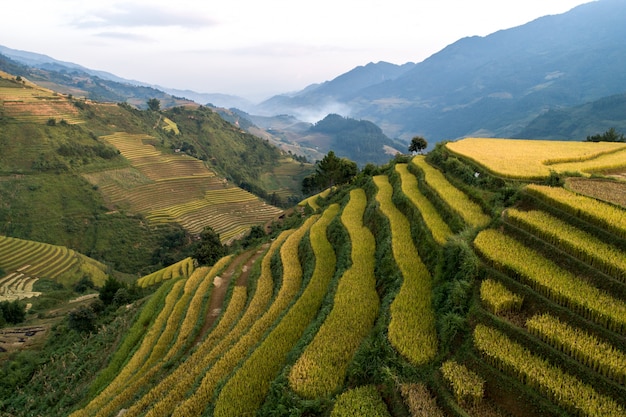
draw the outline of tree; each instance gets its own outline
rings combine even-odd
[[[318,190],[322,190],[332,186],[347,183],[358,174],[358,168],[356,163],[346,158],[338,158],[333,151],[329,151],[327,155],[320,161],[316,165],[316,172],[304,179],[302,184],[304,193],[308,194]]]
[[[212,265],[221,258],[226,255],[226,248],[222,245],[219,234],[210,227],[206,226],[200,235],[200,241],[194,253],[195,257],[201,265]]]
[[[147,101],[148,109],[152,111],[159,111],[160,109],[160,102],[159,100],[155,98],[152,98]]]
[[[115,296],[118,290],[122,288],[125,288],[125,284],[121,282],[110,276],[109,276],[100,290],[99,299],[107,306],[113,304]]]
[[[4,321],[9,324],[16,324],[20,323],[25,320],[26,312],[25,305],[17,300],[12,301],[6,301],[0,302],[0,308]]]
[[[626,142],[626,137],[622,134],[618,132],[615,128],[611,128],[602,134],[598,134],[591,136],[587,136],[586,141],[591,142]]]
[[[87,306],[81,306],[71,311],[68,315],[68,327],[75,330],[79,332],[90,332],[95,329],[95,325],[96,315],[94,311],[91,307]]]
[[[416,136],[412,138],[412,139],[408,149],[410,153],[411,152],[417,152],[421,153],[428,145],[427,141],[422,137],[420,136]]]

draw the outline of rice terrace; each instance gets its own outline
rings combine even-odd
[[[88,103],[62,95],[44,100],[45,91],[2,74],[0,125],[5,133],[27,123],[30,140],[42,139],[25,162],[0,157],[1,226],[0,247],[0,299],[8,305],[26,298],[31,305],[22,325],[7,325],[0,337],[0,415],[126,416],[378,416],[397,417],[420,416],[626,416],[626,265],[625,144],[473,138],[439,143],[425,155],[398,155],[384,165],[365,168],[344,184],[333,184],[305,197],[293,188],[293,178],[316,173],[314,165],[301,163],[223,121],[205,106],[139,110],[126,105]],[[184,249],[192,246],[200,254],[207,225],[220,236],[208,252],[223,250],[218,258],[203,263]],[[285,201],[301,200],[292,207],[278,207],[258,195]],[[248,140],[259,152],[230,151]],[[76,111],[49,107],[47,101],[60,101]],[[5,137],[0,136],[9,156],[18,154]],[[46,116],[30,119],[37,111],[16,106],[18,100]],[[45,335],[28,345],[26,333]],[[10,387],[4,375],[17,379]],[[48,122],[61,116],[67,123]]]

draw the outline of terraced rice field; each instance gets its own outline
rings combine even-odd
[[[447,143],[445,147],[452,152],[476,163],[495,175],[502,177],[529,180],[536,180],[548,177],[551,171],[560,172],[578,172],[588,174],[596,172],[611,171],[626,168],[626,144],[622,143],[600,142],[576,142],[556,141],[469,138]]]
[[[39,123],[47,123],[49,119],[55,119],[56,122],[64,121],[71,124],[84,123],[77,108],[65,97],[46,89],[39,87],[24,86],[22,87],[0,87],[0,103],[4,110],[5,115],[13,118],[19,121]]]
[[[40,294],[33,291],[33,284],[40,278],[52,279],[66,284],[74,282],[86,275],[90,276],[97,285],[103,284],[106,277],[106,266],[65,247],[18,239],[4,236],[0,236],[0,267],[6,271],[7,275],[0,279],[0,300],[10,300],[28,298]]]
[[[222,241],[227,242],[247,232],[251,226],[264,223],[280,215],[283,211],[268,204],[252,194],[219,178],[199,160],[183,154],[164,155],[149,143],[155,139],[146,135],[132,135],[123,132],[102,137],[120,150],[121,154],[131,162],[132,168],[85,174],[85,178],[99,187],[111,207],[131,210],[145,214],[147,219],[154,224],[176,222],[180,224],[191,233],[198,234],[208,225],[219,233]]]

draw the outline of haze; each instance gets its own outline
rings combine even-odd
[[[462,37],[487,35],[496,31],[520,25],[545,15],[562,13],[589,1],[567,0],[495,1],[425,0],[417,2],[383,0],[297,2],[284,0],[211,2],[183,0],[118,1],[86,2],[82,0],[63,0],[57,1],[25,0],[18,2],[7,2],[3,7],[5,17],[0,28],[0,44],[12,48],[45,54],[59,60],[73,62],[92,69],[107,71],[122,77],[172,88],[189,89],[199,92],[232,94],[258,101],[275,94],[299,90],[310,84],[329,80],[357,66],[380,61],[395,63],[419,62]]]

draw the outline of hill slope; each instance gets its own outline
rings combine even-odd
[[[204,226],[214,226],[225,242],[245,232],[253,225],[264,223],[280,214],[281,210],[260,200],[259,195],[278,205],[301,200],[300,184],[292,180],[312,172],[312,165],[296,163],[278,149],[226,122],[215,113],[204,107],[176,108],[161,112],[137,110],[126,104],[114,105],[73,98],[40,87],[25,78],[2,73],[0,79],[0,143],[3,149],[0,159],[0,233],[12,236],[69,247],[112,265],[116,269],[129,273],[147,272],[163,262],[171,262],[187,255],[185,250],[191,243],[191,235],[200,232]],[[169,248],[170,254],[162,254],[161,247]]]
[[[625,207],[608,204],[563,188],[505,180],[490,175],[482,166],[489,163],[439,145],[433,152],[382,167],[373,177],[362,176],[356,184],[324,194],[313,204],[318,210],[265,245],[236,260],[229,257],[182,280],[167,282],[153,297],[160,307],[151,311],[155,322],[133,348],[128,346],[94,384],[98,387],[71,412],[67,406],[61,414],[80,416],[151,415],[197,416],[282,415],[356,415],[367,406],[386,416],[407,416],[427,407],[433,415],[460,416],[473,415],[512,416],[547,415],[623,416],[626,412],[625,368],[626,362],[626,240]],[[212,292],[225,282],[231,287],[218,320],[211,328],[201,326]],[[521,151],[526,159],[541,162],[543,155],[518,147],[518,140],[502,143],[500,158],[515,158]],[[250,255],[254,272],[244,277],[240,262]],[[570,151],[571,144],[563,141],[560,153],[585,156],[585,150]]]

